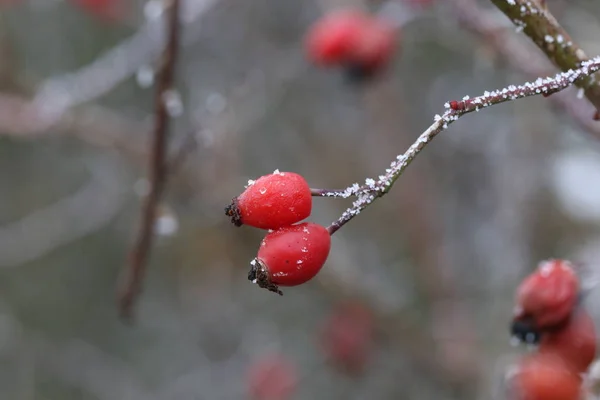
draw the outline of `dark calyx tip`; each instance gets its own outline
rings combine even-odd
[[[517,319],[513,321],[510,327],[510,332],[512,336],[516,338],[520,341],[527,344],[539,344],[541,337],[541,332],[536,328],[532,320],[525,318],[527,319]]]
[[[236,226],[238,227],[242,226],[241,215],[238,205],[238,201],[236,196],[236,198],[233,198],[231,204],[225,207],[225,215],[229,216],[231,218],[231,222]]]
[[[367,67],[363,65],[356,63],[350,63],[344,67],[344,74],[346,81],[352,84],[360,84],[365,83],[369,81],[374,77],[375,73],[375,69]]]
[[[257,258],[255,258],[251,264],[251,268],[248,274],[248,279],[262,288],[274,293],[281,295],[284,295],[277,285],[271,282],[268,273],[266,266],[262,261]]]

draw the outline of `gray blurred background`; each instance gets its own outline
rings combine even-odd
[[[171,154],[187,149],[183,165],[170,177],[157,228],[158,234],[133,325],[119,320],[115,301],[116,285],[137,230],[141,198],[147,189],[145,162],[153,109],[153,63],[163,40],[155,2],[134,0],[124,18],[110,23],[62,0],[29,0],[0,10],[0,400],[227,400],[250,399],[249,374],[274,355],[293,365],[297,386],[288,399],[493,399],[507,359],[521,350],[509,346],[508,325],[516,283],[543,259],[556,256],[580,262],[593,277],[600,255],[600,128],[588,120],[592,108],[572,90],[548,98],[536,97],[503,104],[463,118],[439,136],[416,160],[388,194],[335,234],[329,261],[316,279],[302,286],[285,290],[282,298],[260,289],[247,280],[248,267],[264,232],[232,226],[222,210],[250,179],[278,170],[302,173],[313,187],[342,187],[377,176],[429,126],[446,101],[530,80],[537,69],[554,73],[536,48],[485,1],[442,0],[406,19],[394,64],[370,85],[350,86],[339,71],[316,68],[306,61],[302,46],[303,34],[326,10],[351,3],[377,11],[381,3],[279,0],[187,0],[177,90],[171,94]],[[361,372],[350,373],[331,361],[322,345],[323,325],[347,302],[362,304],[373,316],[373,334],[363,334],[369,356]],[[589,55],[600,54],[600,3],[589,0],[548,0],[550,9]],[[347,200],[315,198],[311,220],[325,225],[336,219],[349,204]],[[462,12],[465,7],[503,39],[475,32]],[[509,57],[504,48],[509,42],[532,58]],[[592,295],[589,306],[596,310],[600,304]]]

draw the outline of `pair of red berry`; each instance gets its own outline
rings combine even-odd
[[[310,187],[304,178],[296,173],[275,171],[273,174],[265,175],[254,181],[250,181],[245,191],[233,200],[231,204],[225,208],[225,212],[236,226],[246,225],[270,230],[262,241],[257,256],[251,263],[251,268],[248,278],[262,287],[282,295],[277,286],[294,286],[302,284],[313,278],[321,269],[328,257],[331,245],[331,236],[326,228],[318,224],[310,222],[298,223],[310,215],[312,210],[312,195]]]
[[[582,374],[588,370],[596,355],[596,338],[594,322],[584,308],[579,304],[580,292],[580,284],[578,276],[569,262],[562,260],[549,260],[541,263],[536,270],[523,281],[517,290],[515,313],[511,328],[512,334],[524,342],[537,345],[536,350],[519,361],[517,370],[513,378],[511,386],[521,400],[576,400],[582,398]]]
[[[343,66],[355,78],[363,78],[371,76],[388,64],[393,55],[397,41],[398,31],[392,24],[382,19],[354,9],[337,10],[325,16],[314,24],[306,36],[305,45],[309,58],[316,64],[326,66]]]

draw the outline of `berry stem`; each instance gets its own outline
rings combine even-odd
[[[161,60],[162,61],[159,72],[155,104],[155,116],[153,138],[149,163],[149,170],[150,192],[144,201],[138,235],[129,255],[129,262],[123,274],[118,296],[118,301],[121,315],[126,318],[131,318],[133,305],[135,300],[139,294],[153,240],[153,231],[157,207],[164,190],[168,171],[167,158],[167,144],[169,124],[169,115],[164,95],[174,86],[175,69],[179,44],[179,38],[180,24],[179,20],[180,0],[165,0],[165,14],[168,36],[164,51]]]
[[[464,97],[456,109],[452,108],[450,102],[445,104],[446,110],[442,115],[435,115],[433,124],[423,132],[411,146],[394,160],[384,174],[375,179],[368,178],[362,186],[355,184],[347,188],[345,192],[357,195],[357,199],[353,203],[342,215],[327,228],[328,232],[332,235],[376,200],[386,194],[404,171],[416,157],[437,135],[462,116],[486,107],[522,98],[560,91],[585,79],[589,79],[590,75],[600,70],[600,56],[591,60],[582,62],[580,68],[560,73],[552,78],[539,78],[534,82],[530,82],[517,86],[511,85],[503,89],[487,92],[474,98]]]

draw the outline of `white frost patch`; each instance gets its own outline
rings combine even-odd
[[[553,43],[555,39],[550,35],[545,35],[544,39],[546,43]]]
[[[260,194],[265,194],[267,191],[268,190],[264,187],[263,187],[259,189]]]
[[[148,21],[158,20],[162,15],[164,11],[163,2],[159,0],[149,0],[144,6],[143,12],[145,17]]]
[[[156,235],[161,236],[173,236],[177,232],[179,227],[179,223],[176,217],[171,213],[165,213],[156,218],[154,225],[154,231]]]
[[[164,92],[162,99],[165,105],[167,112],[170,117],[178,117],[182,115],[184,110],[183,104],[180,93],[177,91],[172,89]]]
[[[277,169],[275,170],[274,170],[273,174],[276,175],[284,176],[285,174],[279,171],[281,170]]]
[[[583,221],[593,221],[600,224],[600,185],[594,183],[600,181],[600,156],[596,152],[585,150],[580,150],[567,153],[557,158],[554,162],[552,180],[553,187],[557,197],[563,209],[576,219]]]
[[[552,272],[554,269],[554,262],[550,261],[544,261],[539,267],[540,271],[540,275],[545,278],[549,277]]]
[[[148,65],[142,65],[138,70],[136,74],[136,80],[138,84],[141,88],[148,88],[153,85],[154,81],[155,75],[154,71],[152,67]]]
[[[211,114],[216,115],[221,114],[226,109],[227,105],[227,101],[223,95],[217,92],[212,92],[214,93],[209,94],[206,100],[206,108]]]

